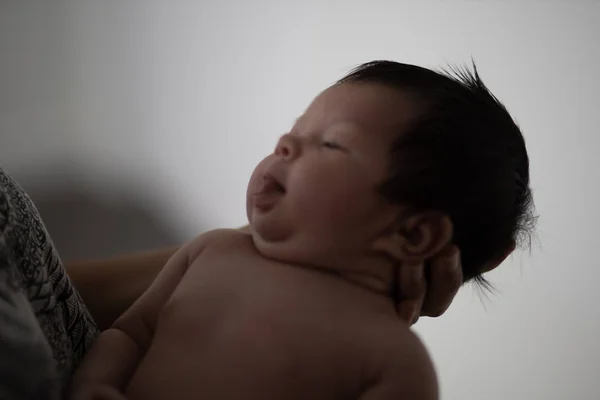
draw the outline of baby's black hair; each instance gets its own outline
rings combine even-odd
[[[397,88],[408,94],[415,103],[417,112],[408,128],[401,131],[391,150],[392,157],[391,175],[381,188],[382,194],[393,203],[409,205],[416,210],[434,210],[446,212],[454,224],[453,241],[460,249],[464,280],[488,285],[481,273],[485,263],[499,258],[516,245],[529,244],[535,220],[531,189],[529,183],[529,161],[523,136],[506,109],[481,81],[474,63],[472,73],[466,68],[452,68],[448,71],[437,72],[421,67],[389,61],[372,61],[356,68],[337,83],[375,83]]]

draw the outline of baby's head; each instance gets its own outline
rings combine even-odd
[[[274,152],[262,161],[253,173],[248,190],[247,211],[254,240],[258,249],[266,256],[287,261],[341,270],[361,270],[363,264],[375,260],[420,262],[429,259],[451,242],[460,247],[465,281],[480,278],[481,274],[499,265],[524,235],[528,234],[533,220],[528,157],[521,132],[506,110],[481,82],[477,72],[459,71],[453,75],[439,73],[415,66],[385,61],[377,61],[362,65],[318,96],[289,132],[281,138]]]

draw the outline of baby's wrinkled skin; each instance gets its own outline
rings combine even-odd
[[[171,259],[151,287],[92,347],[74,381],[75,398],[92,398],[93,387],[113,386],[131,400],[152,399],[437,399],[437,387],[434,369],[422,344],[399,317],[391,295],[396,276],[438,254],[450,242],[452,225],[446,216],[431,213],[413,214],[400,205],[391,205],[377,190],[389,174],[389,151],[396,136],[414,115],[409,101],[400,91],[375,84],[346,83],[332,86],[317,97],[289,133],[281,138],[275,151],[256,167],[248,187],[247,209],[250,231],[219,230],[206,233],[186,245]],[[102,398],[123,398],[115,392]]]

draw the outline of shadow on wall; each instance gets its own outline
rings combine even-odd
[[[117,193],[111,193],[110,200],[99,198],[84,187],[73,183],[62,184],[57,188],[49,189],[47,182],[42,185],[36,185],[36,179],[19,179],[15,177],[27,192],[38,209],[49,233],[63,261],[82,259],[108,257],[120,254],[153,249],[180,243],[174,231],[162,223],[160,219],[150,213],[144,203]]]

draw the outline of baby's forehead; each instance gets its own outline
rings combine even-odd
[[[297,118],[296,129],[303,130],[318,130],[326,128],[346,130],[355,134],[366,133],[375,134],[379,132],[397,132],[409,123],[415,113],[415,107],[407,94],[397,89],[379,84],[367,83],[345,83],[334,85],[321,92],[312,102],[301,117]]]
[[[341,117],[338,115],[328,113],[324,113],[322,117],[317,116],[316,118],[312,113],[307,113],[297,118],[291,133],[305,134],[316,133],[324,133],[324,131],[331,133],[342,133],[352,135],[360,135],[364,130],[364,126],[351,119]]]

